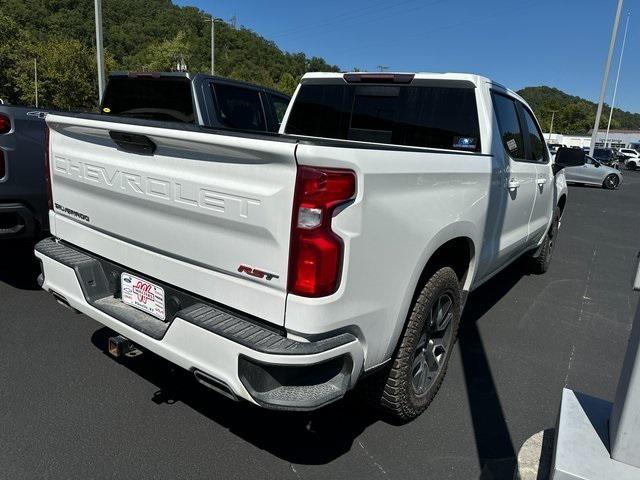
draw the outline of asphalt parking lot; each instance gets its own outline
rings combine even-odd
[[[190,377],[149,353],[120,364],[102,352],[111,333],[94,321],[63,308],[36,286],[37,267],[25,245],[0,244],[0,477],[13,479],[54,478],[237,478],[284,479],[288,478],[511,479],[517,450],[530,435],[554,426],[563,386],[612,401],[638,296],[631,291],[636,252],[640,249],[640,172],[624,172],[624,184],[618,192],[573,185],[550,272],[543,276],[528,276],[520,264],[513,265],[469,297],[459,341],[442,389],[427,412],[407,426],[391,425],[352,398],[312,414],[280,414],[230,402],[194,382]]]

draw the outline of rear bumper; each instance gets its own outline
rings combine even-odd
[[[30,238],[36,235],[38,228],[38,224],[32,211],[26,206],[20,203],[0,203],[0,239],[13,239]]]
[[[355,383],[362,369],[364,355],[362,346],[356,337],[348,333],[337,334],[315,342],[303,342],[287,338],[286,333],[270,327],[253,318],[194,296],[160,282],[166,292],[167,303],[173,302],[173,307],[168,307],[168,321],[164,322],[124,304],[119,299],[119,274],[125,269],[113,263],[51,238],[36,244],[36,255],[42,263],[43,272],[42,287],[73,308],[89,316],[141,346],[194,373],[201,383],[217,385],[219,390],[267,408],[287,410],[313,410],[340,399]]]

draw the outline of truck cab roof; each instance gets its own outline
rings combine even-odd
[[[463,81],[468,82],[477,87],[483,84],[488,84],[493,88],[516,98],[521,101],[526,103],[526,101],[515,92],[496,82],[486,77],[477,74],[449,72],[445,73],[427,72],[345,72],[341,73],[331,72],[309,72],[304,75],[301,80],[301,84],[310,83],[323,83],[335,81],[343,81],[347,83],[351,83],[350,79],[365,78],[370,78],[372,83],[410,83],[413,81],[427,81],[431,80],[442,81]],[[394,78],[401,80],[394,82]]]

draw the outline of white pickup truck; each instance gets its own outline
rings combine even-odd
[[[95,319],[133,342],[192,372],[199,381],[228,396],[275,410],[312,410],[339,399],[362,378],[370,398],[401,420],[413,419],[427,407],[442,382],[455,340],[467,294],[524,254],[531,256],[530,266],[540,274],[548,268],[567,193],[562,167],[552,162],[536,119],[527,104],[515,93],[483,77],[467,74],[318,73],[305,75],[285,115],[279,134],[257,134],[88,114],[47,116],[51,196],[50,226],[53,237],[38,244],[35,253],[42,263],[41,286],[64,304]]]

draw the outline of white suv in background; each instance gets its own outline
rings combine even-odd
[[[640,154],[637,150],[629,148],[620,148],[619,151],[620,154],[625,157],[624,163],[627,169],[633,170],[637,169],[640,165]]]

